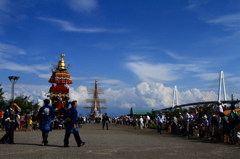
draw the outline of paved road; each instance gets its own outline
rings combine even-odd
[[[88,158],[92,159],[96,158],[100,159],[113,158],[119,159],[132,158],[138,158],[155,159],[153,158],[174,159],[178,158],[187,159],[216,159],[222,158],[231,159],[240,158],[240,146],[230,145],[219,143],[211,143],[204,140],[196,139],[187,139],[181,136],[166,134],[157,134],[156,131],[151,129],[137,130],[130,126],[110,125],[110,130],[101,130],[101,125],[93,123],[94,124],[84,124],[80,131],[80,137],[87,143],[82,147],[77,147],[73,136],[70,137],[70,148],[64,148],[63,145],[64,130],[61,131],[57,130],[50,132],[49,137],[49,146],[40,146],[41,140],[41,134],[40,130],[28,132],[19,130],[15,132],[15,145],[5,144],[0,144],[0,159],[7,158],[21,159],[30,158],[38,159],[39,158],[56,158],[60,159],[73,158]],[[0,137],[6,132],[0,131]]]

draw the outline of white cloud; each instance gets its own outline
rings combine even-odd
[[[87,93],[87,88],[84,86],[78,86],[76,90],[72,87],[70,87],[70,96],[71,100],[77,100],[79,104],[79,105],[84,106],[88,105],[83,101],[88,98],[89,98],[88,91]]]
[[[175,53],[168,50],[163,50],[164,52],[173,58],[179,60],[185,59],[188,58],[184,56],[180,56]]]
[[[219,73],[204,73],[200,74],[194,75],[202,79],[203,80],[213,81],[214,80],[218,78],[219,78]]]
[[[156,110],[164,108],[171,107],[173,98],[173,88],[167,87],[160,83],[150,84],[146,82],[143,82],[132,88],[118,89],[113,90],[112,88],[105,89],[105,95],[99,95],[99,99],[106,99],[107,101],[106,105],[108,108],[108,113],[111,109],[116,115],[118,112],[122,112],[122,110],[130,110],[131,107],[138,110],[149,110],[153,109]],[[178,95],[179,105],[183,104],[200,102],[205,101],[216,101],[218,97],[214,91],[202,91],[198,89],[194,88],[195,89],[191,89],[183,91],[178,91]],[[30,99],[36,102],[40,99],[45,99],[49,89],[51,85],[18,85],[15,89],[15,96],[23,95],[32,97]],[[90,105],[84,102],[85,99],[93,98],[92,94],[88,94],[87,87],[85,86],[79,86],[76,88],[70,87],[70,94],[71,100],[77,100],[79,104],[79,110],[84,111],[82,106],[86,106]],[[7,91],[4,95],[6,99],[10,99],[11,92]],[[2,89],[6,90],[10,90],[10,85]],[[239,97],[239,94],[235,94],[234,97]],[[229,100],[230,98],[228,95],[227,97]]]
[[[71,9],[76,12],[92,13],[94,11],[98,8],[98,1],[96,0],[66,0],[66,2]]]
[[[10,57],[14,55],[21,55],[26,54],[26,51],[13,45],[3,44],[5,43],[0,43],[0,56],[5,58]]]
[[[131,56],[125,64],[126,68],[128,69],[136,75],[142,82],[155,83],[161,82],[162,83],[170,82],[185,78],[186,76],[195,77],[193,76],[199,77],[203,80],[210,80],[215,77],[216,78],[218,77],[216,73],[208,73],[213,67],[217,67],[217,64],[213,65],[213,62],[210,62],[210,60],[200,59],[186,57],[182,57],[174,53],[170,52],[165,52],[175,59],[181,60],[181,63],[172,63],[150,62],[152,61],[145,58],[145,59],[140,56]]]
[[[230,14],[218,17],[214,19],[208,20],[207,23],[214,24],[219,24],[225,26],[225,31],[232,31],[235,33],[229,36],[224,37],[226,38],[216,39],[212,39],[216,41],[216,42],[221,41],[219,42],[224,41],[226,41],[234,39],[239,38],[240,34],[240,13],[236,13],[234,14]]]
[[[105,32],[108,30],[96,28],[83,28],[77,27],[72,24],[69,22],[63,20],[59,20],[54,18],[49,18],[39,17],[40,20],[42,20],[50,22],[57,25],[61,27],[61,29],[65,31],[78,32],[88,32],[92,33],[99,32]]]
[[[51,68],[47,65],[42,64],[40,65],[24,65],[13,62],[6,60],[0,59],[0,69],[3,69],[16,71],[20,71],[32,73],[40,74],[39,71],[45,71],[50,69]]]
[[[115,89],[124,88],[128,85],[123,82],[124,81],[113,79],[108,79],[100,78],[103,80],[99,80],[98,83],[100,83],[100,86],[104,88],[110,88]]]
[[[240,17],[239,19],[240,13],[235,13],[237,14],[232,14],[221,16],[217,18],[210,20],[207,21],[208,23],[221,24],[228,26],[233,26],[231,27],[238,26],[239,28],[240,24]]]
[[[141,56],[131,55],[127,57],[127,60],[130,61],[139,61],[143,60],[147,58],[147,56]]]
[[[180,65],[175,65],[166,63],[164,64],[153,64],[145,62],[141,62],[128,62],[126,65],[133,73],[137,75],[140,80],[145,81],[150,83],[159,81],[164,82],[176,80],[180,78],[180,76],[175,73],[174,72],[182,68],[182,66]]]
[[[107,32],[120,33],[126,31],[123,29],[116,29],[116,30],[100,28],[90,28],[92,27],[84,28],[76,26],[71,23],[67,21],[57,19],[53,18],[38,17],[38,19],[50,22],[51,23],[58,26],[64,31],[74,32],[87,33],[96,33]]]
[[[121,108],[125,108],[129,109],[132,108],[136,108],[136,104],[134,103],[121,103],[120,106]]]
[[[46,94],[47,94],[51,85],[27,85],[17,84],[15,87],[15,97],[18,96],[22,96],[20,95],[26,96],[30,96],[30,100],[35,100],[33,101],[37,102],[37,99],[43,99],[47,98]],[[1,87],[3,87],[4,95],[5,99],[8,100],[11,98],[11,86],[9,85],[5,85]]]
[[[38,77],[46,79],[49,79],[50,78],[52,74],[50,73],[46,73],[48,74],[39,74],[39,76]]]
[[[51,66],[40,63],[42,64],[40,64],[26,65],[26,63],[22,64],[24,63],[14,62],[15,61],[11,58],[18,58],[18,55],[22,56],[23,55],[27,55],[26,51],[23,49],[16,47],[17,46],[1,43],[0,44],[0,69],[10,70],[17,71],[27,72],[32,73],[39,74],[39,77],[47,78],[45,77],[47,76],[40,71],[49,71],[51,67]],[[8,60],[9,59],[11,60]]]

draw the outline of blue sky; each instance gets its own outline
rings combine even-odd
[[[66,54],[65,60],[67,64],[71,64],[72,68],[69,72],[73,78],[74,84],[70,85],[71,93],[71,99],[78,99],[80,106],[80,111],[87,113],[81,107],[86,105],[83,100],[90,97],[85,90],[92,88],[92,84],[96,78],[106,93],[100,97],[107,99],[108,113],[113,116],[129,113],[130,108],[145,110],[162,108],[171,106],[174,86],[178,86],[179,104],[202,101],[217,100],[217,95],[219,72],[224,70],[228,98],[232,93],[237,99],[239,96],[240,68],[239,64],[240,54],[240,1],[236,0],[229,1],[225,0],[153,0],[149,1],[143,0],[62,0],[58,1],[52,0],[35,1],[31,0],[0,0],[0,62],[1,82],[5,92],[6,99],[10,98],[11,84],[7,77],[12,75],[21,77],[15,87],[16,95],[28,95],[34,100],[46,98],[46,94],[51,84],[47,82],[51,75],[52,64],[57,64],[61,53]]]

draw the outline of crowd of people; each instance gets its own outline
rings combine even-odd
[[[168,133],[177,134],[184,136],[187,138],[196,137],[207,139],[216,142],[224,142],[226,143],[240,145],[240,122],[239,115],[236,111],[234,103],[231,106],[230,114],[224,114],[222,104],[218,104],[214,109],[208,109],[206,110],[197,106],[191,109],[180,111],[177,115],[170,112],[159,112],[156,116],[150,115],[140,116],[134,117],[124,116],[117,118],[109,118],[106,112],[101,119],[102,125],[102,129],[106,128],[108,130],[109,123],[134,126],[137,129],[142,129],[147,128],[152,125],[157,125],[157,133],[162,134],[164,130]],[[11,103],[9,107],[4,111],[0,110],[0,128],[6,130],[6,133],[0,141],[2,143],[14,143],[14,130],[24,129],[27,131],[41,129],[43,138],[42,145],[47,145],[48,143],[47,139],[49,131],[53,129],[59,130],[66,129],[64,140],[64,147],[68,147],[68,141],[72,132],[79,147],[80,146],[84,145],[78,133],[78,127],[82,128],[82,124],[87,123],[87,119],[81,115],[77,117],[77,111],[76,109],[78,105],[76,101],[71,102],[72,107],[67,112],[66,116],[59,114],[55,114],[55,112],[51,106],[49,106],[50,100],[45,98],[44,102],[44,106],[40,109],[38,113],[33,113],[33,116],[29,113],[21,114],[21,108],[15,103]],[[97,119],[94,123],[99,123]]]
[[[22,130],[29,131],[33,131],[39,129],[40,129],[39,124],[39,122],[37,116],[37,114],[39,113],[35,112],[31,115],[30,113],[22,113],[18,112],[17,115],[17,117],[15,121],[15,128],[14,126],[15,131]],[[65,127],[65,123],[64,125],[65,120],[65,116],[61,114],[55,114],[53,121],[53,129],[56,130],[63,130]],[[0,109],[0,130],[5,130],[5,121],[3,120],[4,116],[4,110],[2,109]],[[81,128],[82,126],[82,124],[86,123],[86,121],[87,119],[80,114],[78,117],[78,127]]]
[[[78,130],[78,126],[81,125],[83,118],[79,117],[76,109],[78,105],[77,101],[71,101],[71,108],[67,110],[67,114],[64,116],[56,114],[54,109],[50,105],[50,100],[45,98],[44,105],[40,109],[38,113],[33,113],[33,115],[26,113],[25,115],[21,115],[21,109],[15,102],[11,102],[9,107],[6,108],[5,111],[0,110],[1,129],[5,129],[6,133],[0,140],[1,144],[9,143],[10,144],[14,144],[14,131],[24,128],[26,131],[35,130],[39,128],[42,132],[42,141],[41,146],[48,146],[48,135],[50,131],[54,128],[62,130],[63,126],[65,127],[64,147],[69,147],[69,138],[72,133],[76,141],[78,147],[82,146],[86,143],[81,140]]]
[[[220,104],[215,108],[217,109],[211,109],[208,111],[204,111],[203,107],[195,108],[193,112],[185,110],[183,114],[179,113],[179,116],[173,116],[166,114],[166,118],[165,121],[167,126],[167,131],[176,134],[181,134],[187,138],[191,137],[196,136],[200,138],[205,138],[214,142],[223,142],[231,144],[235,144],[239,145],[240,143],[240,122],[238,113],[235,110],[235,106],[231,104],[231,109],[230,114],[225,115],[221,104]]]
[[[230,113],[225,115],[223,111],[223,107],[220,102],[218,105],[210,109],[204,110],[203,107],[199,107],[197,106],[191,109],[184,109],[181,113],[181,111],[176,115],[170,112],[158,112],[158,114],[150,117],[149,115],[132,117],[127,116],[123,116],[119,118],[112,118],[112,123],[123,125],[130,125],[136,128],[140,129],[147,128],[153,124],[157,125],[157,133],[162,134],[164,129],[165,132],[175,134],[181,135],[187,138],[196,137],[206,139],[215,142],[224,142],[229,144],[233,144],[240,145],[240,119],[239,115],[236,111],[235,105],[233,103],[230,107]]]

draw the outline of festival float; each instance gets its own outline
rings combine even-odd
[[[58,63],[58,65],[53,64],[52,74],[51,77],[48,82],[51,83],[52,83],[52,85],[49,90],[49,94],[48,96],[50,99],[52,103],[52,107],[60,114],[63,114],[66,109],[68,108],[69,102],[68,102],[70,98],[69,95],[69,84],[72,84],[72,79],[69,73],[67,72],[71,69],[71,65],[69,63],[66,67],[66,65],[64,60],[65,54],[61,54],[60,56],[61,58]]]

